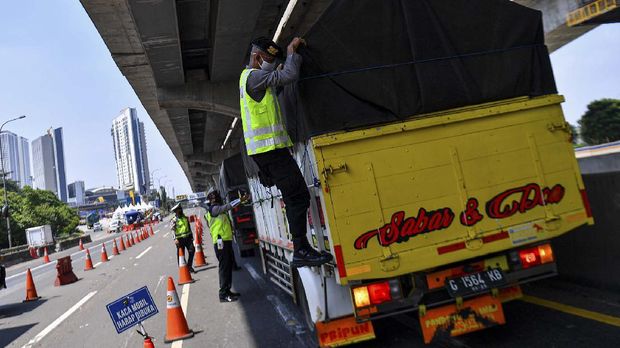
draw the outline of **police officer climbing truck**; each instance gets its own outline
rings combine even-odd
[[[185,248],[188,255],[187,265],[188,264],[190,273],[196,273],[193,267],[193,259],[195,251],[193,244],[193,235],[189,219],[184,215],[182,206],[179,202],[171,210],[176,214],[172,221],[172,232],[173,230],[177,254],[176,258],[178,263],[178,252],[180,248]]]
[[[293,267],[316,266],[330,262],[333,258],[330,254],[320,253],[311,247],[307,239],[306,217],[310,203],[310,195],[304,179],[289,150],[293,145],[286,130],[275,89],[293,83],[298,79],[301,62],[301,56],[295,52],[304,41],[299,38],[294,38],[286,49],[288,57],[282,68],[276,69],[277,59],[282,57],[282,51],[277,44],[267,38],[261,37],[253,41],[249,65],[242,71],[240,79],[240,104],[245,143],[248,154],[258,166],[262,177],[267,179],[262,183],[269,187],[275,185],[281,192],[286,209],[286,214],[293,241],[294,252],[291,264]]]
[[[228,215],[228,211],[249,199],[245,195],[240,198],[234,200],[227,204],[223,204],[221,196],[217,190],[211,189],[207,195],[208,204],[205,216],[212,238],[215,252],[219,265],[219,282],[220,286],[219,295],[220,302],[235,302],[241,294],[231,291],[232,283],[232,275],[234,259],[232,243],[233,237],[233,229]]]

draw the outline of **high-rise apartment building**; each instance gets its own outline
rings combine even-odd
[[[30,159],[28,143],[27,139],[8,131],[3,131],[0,134],[0,139],[2,155],[2,160],[0,172],[6,171],[7,175],[7,179],[15,181],[22,188],[27,185],[31,187]]]
[[[62,127],[54,129],[50,128],[46,134],[32,141],[33,170],[34,186],[39,189],[49,190],[55,193],[62,202],[67,202],[67,190],[63,135]]]
[[[148,163],[146,143],[143,123],[138,119],[136,109],[134,108],[126,108],[122,110],[120,115],[114,119],[112,123],[111,134],[113,139],[113,143],[119,188],[123,190],[133,190],[141,194],[146,193],[150,185],[149,168]]]
[[[84,181],[76,181],[69,184],[68,187],[68,203],[75,206],[79,206],[85,204],[85,188]]]

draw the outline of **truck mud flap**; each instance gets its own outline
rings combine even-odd
[[[451,337],[465,334],[501,324],[506,324],[501,301],[490,295],[486,295],[464,302],[459,306],[453,304],[426,311],[420,311],[420,321],[425,343],[430,343],[444,341]]]
[[[326,347],[334,347],[347,345],[363,341],[370,340],[375,338],[374,328],[371,321],[366,321],[361,323],[357,323],[354,316],[351,316],[333,320],[326,322],[317,322],[316,327],[317,337],[321,348]]]

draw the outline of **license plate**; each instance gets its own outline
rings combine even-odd
[[[446,279],[445,286],[450,296],[455,297],[463,296],[483,292],[500,286],[506,284],[505,277],[501,269],[490,269],[480,272],[461,276],[456,278]]]

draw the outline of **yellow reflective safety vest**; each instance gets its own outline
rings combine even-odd
[[[215,245],[219,235],[223,241],[232,241],[233,237],[232,226],[227,213],[222,213],[215,217],[212,217],[209,211],[204,215],[209,227],[213,242]]]
[[[176,239],[182,238],[186,237],[191,236],[192,232],[190,226],[189,219],[185,216],[176,219],[175,235]]]
[[[284,125],[278,100],[276,96],[275,91],[272,87],[267,88],[265,95],[261,101],[256,101],[246,93],[246,85],[249,73],[259,69],[244,69],[241,75],[239,83],[240,91],[240,104],[241,114],[245,143],[248,155],[259,154],[277,149],[291,147],[292,143]]]

